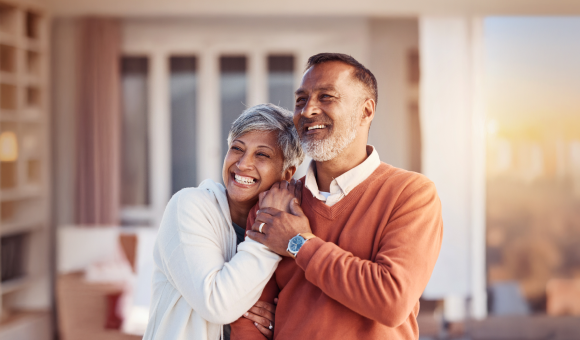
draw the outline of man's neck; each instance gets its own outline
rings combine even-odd
[[[365,142],[364,147],[358,146],[355,148],[348,148],[337,157],[329,161],[321,162],[316,161],[316,178],[319,191],[330,192],[330,185],[333,180],[364,162],[368,156]]]

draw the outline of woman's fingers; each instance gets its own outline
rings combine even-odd
[[[302,183],[299,179],[296,184],[294,193],[296,198],[298,199],[299,206],[301,204],[302,194]]]
[[[263,301],[258,301],[254,306],[254,307],[263,308],[270,312],[270,313],[275,314],[275,312],[276,306],[267,302]],[[277,298],[275,298],[275,302],[277,302]]]
[[[269,328],[264,327],[258,323],[254,323],[254,324],[258,329],[266,338],[271,340],[273,337],[273,329],[271,330],[267,329]]]
[[[288,185],[287,190],[292,194],[294,194],[295,190],[296,183],[295,179],[292,178]]]
[[[269,191],[267,190],[259,194],[259,204],[260,208],[262,206],[262,202],[264,198],[265,198]]]
[[[253,321],[253,322],[261,325],[265,327],[265,328],[269,328],[270,325],[273,324],[271,321],[266,318],[255,314],[250,310],[244,314],[244,317],[248,319]]]
[[[263,308],[254,306],[249,310],[249,312],[254,314],[257,316],[265,318],[269,322],[265,323],[259,322],[265,326],[269,326],[271,324],[269,323],[274,324],[274,314],[271,312]]]

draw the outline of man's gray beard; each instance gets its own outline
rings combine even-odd
[[[334,159],[356,139],[357,131],[358,116],[353,113],[348,129],[343,133],[337,133],[322,140],[314,140],[310,141],[306,140],[301,140],[302,147],[305,153],[315,161],[322,162]]]

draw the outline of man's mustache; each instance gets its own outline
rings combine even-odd
[[[304,131],[304,129],[305,125],[309,124],[318,125],[332,125],[332,120],[326,116],[320,116],[316,118],[309,118],[303,117],[299,119],[298,123],[299,127],[298,131]]]

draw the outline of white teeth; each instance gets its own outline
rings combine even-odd
[[[249,185],[254,183],[255,181],[253,178],[249,177],[242,176],[235,174],[235,178],[236,182],[241,183],[239,184],[244,184]]]
[[[308,131],[315,129],[321,129],[325,128],[325,125],[318,125],[314,126],[308,127]]]

